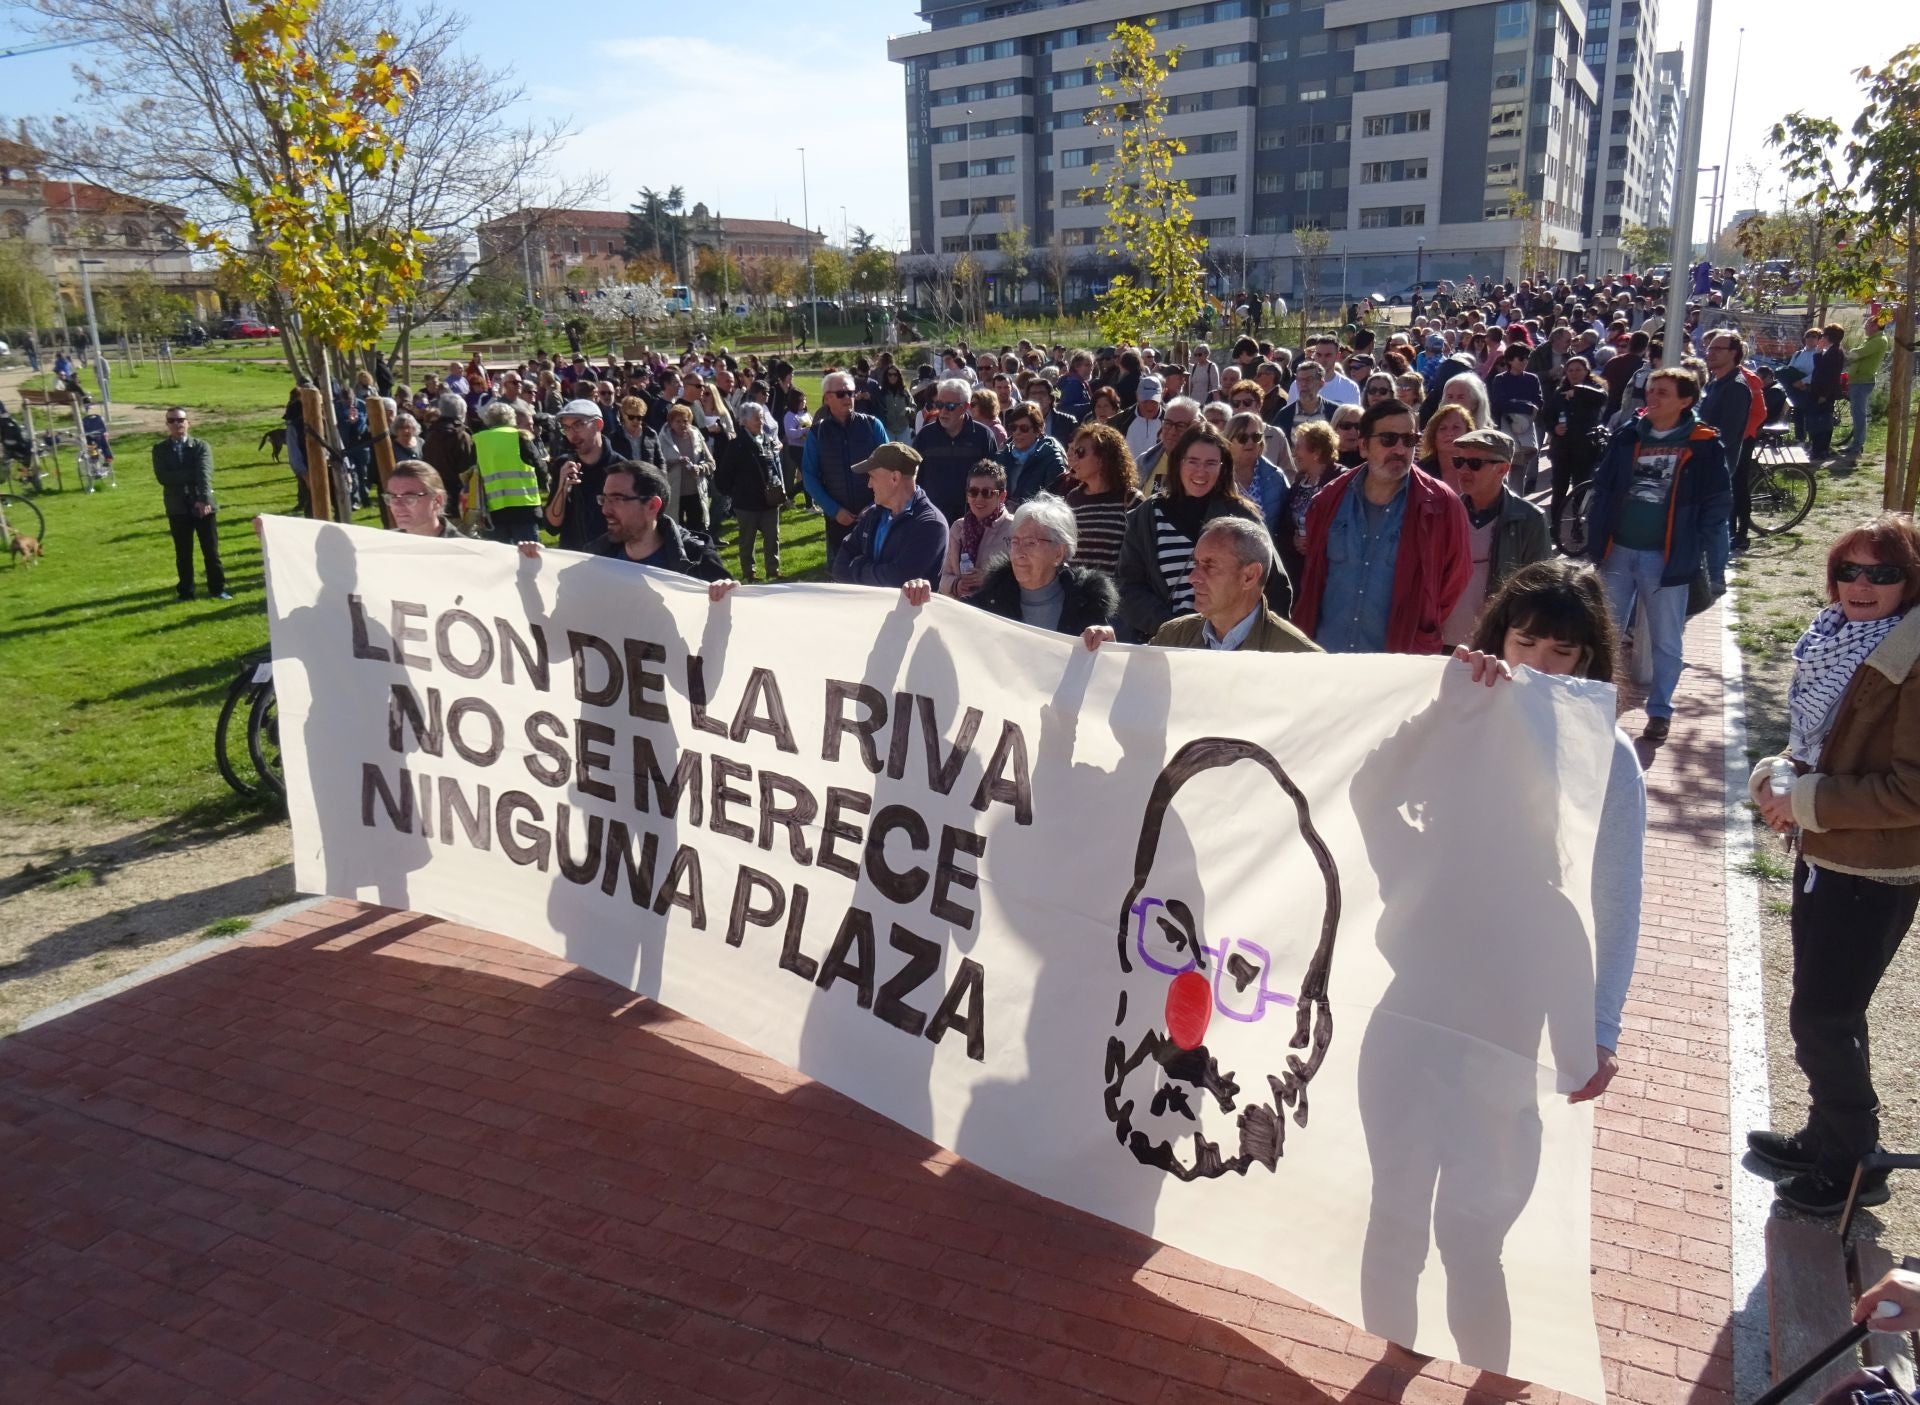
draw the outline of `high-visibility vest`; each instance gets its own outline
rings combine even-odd
[[[539,487],[534,467],[521,458],[521,435],[519,429],[503,426],[484,430],[473,436],[478,467],[487,510],[491,512],[506,508],[539,506],[541,502]]]

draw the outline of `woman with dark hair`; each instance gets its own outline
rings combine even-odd
[[[1548,410],[1551,420],[1552,444],[1549,525],[1556,546],[1561,542],[1561,525],[1565,507],[1574,488],[1590,479],[1596,458],[1595,434],[1606,417],[1607,399],[1605,387],[1591,383],[1589,361],[1583,356],[1569,356],[1563,367],[1563,380],[1551,399]]]
[[[1121,412],[1121,403],[1118,394],[1113,387],[1102,385],[1093,392],[1091,403],[1091,418],[1089,422],[1104,425],[1118,418]]]
[[[898,365],[889,363],[882,367],[879,379],[879,393],[876,404],[877,415],[886,428],[890,439],[897,441],[911,438],[914,404],[913,399]]]
[[[1233,478],[1231,447],[1219,431],[1204,420],[1198,420],[1177,441],[1167,457],[1171,466],[1159,491],[1136,508],[1128,519],[1118,567],[1122,619],[1137,639],[1148,639],[1173,617],[1192,611],[1192,554],[1206,520],[1228,513],[1260,522],[1259,510],[1239,493]],[[1277,565],[1266,589],[1270,605],[1284,617],[1292,599],[1284,570]]]
[[[1131,349],[1120,352],[1118,359],[1118,372],[1114,385],[1120,406],[1123,410],[1133,408],[1137,401],[1138,386],[1143,372],[1143,363],[1138,353]]]
[[[1454,658],[1471,667],[1474,680],[1492,686],[1523,665],[1543,674],[1612,682],[1618,640],[1600,579],[1589,567],[1564,560],[1535,562],[1516,571],[1482,609],[1470,644],[1457,647]],[[1645,778],[1631,741],[1616,727],[1609,776],[1601,808],[1592,869],[1591,905],[1594,919],[1596,1070],[1589,1082],[1568,1097],[1575,1103],[1600,1096],[1614,1076],[1622,1010],[1635,963],[1640,925],[1646,809]]]
[[[1117,572],[1128,516],[1141,503],[1136,465],[1122,435],[1105,424],[1086,424],[1075,433],[1069,450],[1065,500],[1076,518],[1077,542],[1072,564],[1111,573]]]
[[[1439,407],[1427,421],[1422,431],[1420,451],[1416,463],[1421,470],[1436,478],[1442,478],[1450,466],[1454,442],[1463,434],[1470,432],[1475,427],[1470,413],[1464,406],[1448,404]]]
[[[1005,417],[1006,443],[996,455],[996,460],[1005,471],[1008,502],[1013,507],[1048,489],[1068,470],[1063,446],[1044,431],[1045,417],[1037,404],[1031,401],[1019,401],[1010,408]]]
[[[1748,786],[1763,819],[1778,833],[1798,835],[1790,917],[1793,965],[1789,1021],[1797,1063],[1807,1079],[1809,1108],[1804,1128],[1791,1134],[1751,1131],[1747,1145],[1761,1161],[1792,1174],[1775,1186],[1778,1200],[1810,1214],[1839,1214],[1861,1158],[1878,1146],[1878,1103],[1870,1072],[1867,1014],[1875,989],[1904,939],[1920,901],[1920,625],[1920,531],[1909,516],[1885,515],[1841,535],[1829,551],[1825,606],[1794,647],[1787,753],[1761,761]],[[1872,1206],[1888,1200],[1887,1171],[1861,1171],[1855,1205]]]

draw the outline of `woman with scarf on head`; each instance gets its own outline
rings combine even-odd
[[[1876,1149],[1880,1123],[1868,1051],[1867,1009],[1920,904],[1920,610],[1920,532],[1910,517],[1887,515],[1842,534],[1828,553],[1827,601],[1796,645],[1790,690],[1788,751],[1757,765],[1748,790],[1763,819],[1778,833],[1797,835],[1791,914],[1793,966],[1789,1023],[1797,1062],[1807,1080],[1809,1108],[1804,1128],[1787,1135],[1764,1129],[1748,1133],[1748,1147],[1762,1161],[1790,1175],[1776,1183],[1776,1199],[1807,1214],[1839,1215],[1861,1158]],[[1860,1174],[1856,1205],[1873,1206],[1890,1198],[1885,1169]]]

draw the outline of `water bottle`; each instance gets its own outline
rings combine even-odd
[[[1784,797],[1791,793],[1796,777],[1796,772],[1791,761],[1785,757],[1774,757],[1770,764],[1769,788],[1774,796]]]
[[[973,559],[969,553],[962,551],[959,556],[958,561],[960,573],[963,576],[973,573]]]

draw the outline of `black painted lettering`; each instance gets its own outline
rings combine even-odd
[[[410,773],[405,767],[399,768],[397,792],[389,788],[385,777],[377,764],[363,761],[361,805],[361,822],[363,827],[374,828],[373,807],[377,796],[392,828],[401,833],[412,834],[415,820],[413,786]]]
[[[491,802],[489,788],[484,785],[476,785],[474,805],[470,808],[462,788],[453,777],[441,777],[439,784],[440,840],[443,844],[453,844],[453,825],[457,821],[470,847],[483,852],[491,850]]]
[[[623,641],[629,678],[628,709],[631,716],[661,723],[670,721],[665,701],[666,681],[664,670],[646,668],[647,663],[664,664],[666,655],[664,646],[656,642],[627,639]]]
[[[544,630],[536,623],[528,622],[534,648],[530,651],[526,641],[505,618],[496,617],[494,622],[498,638],[498,648],[502,682],[511,686],[515,681],[515,661],[516,655],[532,686],[539,692],[548,692],[550,687],[550,663],[548,643]]]
[[[817,866],[848,878],[858,878],[858,859],[842,856],[835,848],[836,839],[858,847],[862,841],[862,832],[858,826],[844,822],[841,818],[842,810],[864,815],[870,813],[872,801],[865,793],[837,787],[828,787],[825,813],[822,824]]]
[[[586,851],[578,860],[573,857],[570,820],[573,812],[564,802],[556,807],[555,831],[557,840],[557,859],[560,875],[579,886],[589,884],[599,875],[603,822],[601,817],[590,812],[585,815]]]
[[[695,930],[705,930],[706,914],[701,862],[698,852],[690,845],[681,845],[677,850],[663,879],[653,906],[655,915],[664,916],[669,907],[679,907],[688,912]]]
[[[880,774],[882,767],[875,744],[875,736],[886,723],[887,708],[884,694],[870,685],[829,679],[826,686],[826,709],[822,749],[823,759],[831,763],[840,760],[842,735],[850,734],[855,738],[864,764],[871,774]],[[847,702],[853,702],[867,710],[864,718],[857,719],[843,716]]]
[[[738,872],[725,939],[728,946],[742,946],[745,928],[750,925],[769,929],[779,921],[786,908],[784,891],[776,880],[761,871],[742,865]],[[753,903],[756,891],[766,900],[764,906]]]
[[[619,697],[623,680],[619,657],[610,645],[595,635],[569,629],[567,636],[573,676],[574,695],[578,701],[597,706],[612,705]],[[606,682],[600,687],[589,686],[587,657],[590,653],[598,657],[607,674]]]
[[[937,1045],[949,1028],[959,1029],[966,1036],[966,1057],[977,1062],[984,1061],[984,988],[982,967],[971,958],[962,958],[950,984],[926,1031],[926,1037]]]
[[[984,812],[991,800],[1013,805],[1017,825],[1032,824],[1032,792],[1027,750],[1022,731],[1015,722],[1006,721],[998,744],[972,803],[975,809]],[[1012,771],[1011,779],[1005,774],[1010,766]]]
[[[774,830],[777,825],[787,829],[790,855],[797,864],[806,865],[812,863],[812,853],[804,833],[818,815],[818,802],[809,790],[796,779],[764,770],[759,773],[759,799],[760,819],[757,843],[759,848],[771,851]],[[792,804],[779,804],[779,796],[786,796]]]
[[[442,666],[458,676],[471,680],[484,677],[491,667],[494,659],[494,638],[480,619],[464,609],[454,608],[442,613],[435,622],[435,649]],[[464,625],[473,633],[476,644],[476,655],[472,662],[463,662],[455,652],[451,635],[455,624]]]
[[[523,792],[507,791],[500,795],[495,806],[495,830],[500,849],[515,865],[535,867],[544,874],[547,870],[551,849],[551,835],[541,826],[542,812],[537,800]],[[518,823],[517,817],[526,817]]]
[[[349,594],[348,599],[353,659],[387,662],[391,659],[386,650],[370,642],[363,598],[357,594]]]
[[[917,703],[924,741],[929,785],[937,794],[950,794],[977,735],[983,715],[980,709],[970,706],[964,712],[958,734],[944,761],[939,756],[941,740],[932,697],[917,695]]]
[[[534,779],[547,786],[558,788],[566,785],[571,774],[572,765],[565,743],[568,733],[567,723],[551,712],[539,711],[528,716],[524,725],[524,732],[533,753],[523,755],[523,764]]]
[[[964,854],[977,859],[984,855],[986,844],[985,836],[943,825],[929,911],[937,918],[966,930],[972,929],[976,912],[953,901],[950,896],[953,888],[975,889],[978,883],[978,871],[960,866],[955,862],[957,855]]]
[[[779,964],[782,969],[793,973],[811,984],[817,973],[817,963],[801,950],[800,943],[808,907],[809,893],[804,885],[796,884],[791,895]]]
[[[453,703],[447,711],[447,734],[456,752],[469,763],[480,766],[490,766],[500,758],[504,748],[504,726],[496,710],[482,698],[464,696]],[[465,738],[462,722],[473,715],[481,718],[485,724],[484,742],[476,747]]]
[[[865,849],[866,871],[875,888],[892,902],[902,906],[915,902],[931,880],[927,869],[918,866],[902,871],[895,871],[889,866],[885,853],[886,838],[897,829],[907,835],[910,849],[917,853],[926,853],[930,838],[926,822],[915,812],[904,805],[890,804],[879,809],[869,829]]]
[[[675,817],[683,791],[690,792],[687,819],[689,825],[698,826],[702,823],[701,753],[693,751],[682,752],[669,785],[659,766],[651,739],[637,735],[633,740],[633,765],[635,805],[640,812],[649,812],[649,784],[657,800],[657,813],[666,818]]]
[[[695,729],[722,737],[727,736],[727,728],[722,724],[710,718],[707,713],[709,695],[704,673],[704,659],[698,655],[690,655],[687,660],[687,691],[690,707],[692,724]]]
[[[584,793],[609,802],[616,800],[616,790],[611,782],[601,778],[595,773],[608,771],[612,761],[611,749],[616,741],[616,734],[612,728],[585,718],[577,718],[575,726],[575,778],[578,788]]]
[[[429,687],[424,715],[417,695],[409,684],[398,682],[391,685],[388,707],[388,746],[395,753],[405,753],[410,749],[402,743],[404,731],[411,730],[415,749],[438,758],[444,751],[444,732],[441,694],[437,688]]]
[[[393,660],[405,666],[424,671],[431,670],[431,660],[425,654],[408,654],[405,646],[411,642],[426,643],[427,637],[425,629],[414,627],[413,620],[425,621],[428,613],[425,604],[396,600],[391,605],[391,633],[393,644]]]
[[[749,824],[730,818],[726,812],[729,804],[751,804],[752,796],[745,790],[736,787],[730,782],[751,780],[752,768],[716,755],[711,758],[710,803],[711,813],[709,825],[713,832],[750,843],[754,840],[753,829]]]
[[[658,837],[649,831],[632,836],[623,821],[611,820],[607,825],[605,866],[601,880],[601,891],[608,896],[613,895],[623,872],[627,880],[630,899],[637,908],[651,907],[653,876],[657,861]],[[638,839],[639,855],[635,858],[634,843]]]
[[[814,983],[819,989],[828,989],[838,980],[850,980],[856,985],[857,1005],[863,1009],[871,1008],[874,995],[875,951],[872,917],[862,909],[849,907]]]
[[[895,692],[893,702],[892,727],[889,737],[889,749],[886,772],[890,779],[898,780],[903,778],[911,739],[911,731],[914,714],[913,703],[914,694],[906,692]]]
[[[796,755],[798,749],[791,730],[777,680],[770,669],[755,666],[751,671],[747,687],[735,715],[729,734],[731,740],[738,745],[750,732],[761,732],[771,737],[780,751]]]
[[[890,945],[908,958],[906,964],[880,987],[874,1011],[879,1018],[911,1035],[919,1036],[928,1022],[925,1011],[907,1003],[907,997],[937,971],[941,950],[939,943],[919,936],[898,924],[893,924],[890,931]]]

